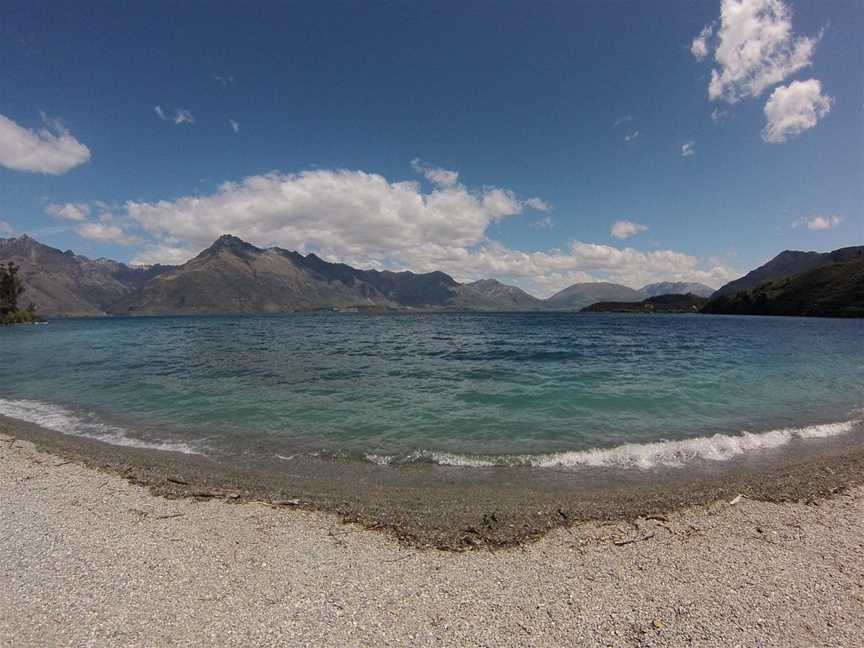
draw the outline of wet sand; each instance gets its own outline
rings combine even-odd
[[[685,470],[648,471],[612,468],[603,472],[526,468],[463,468],[432,465],[382,466],[356,461],[305,460],[280,469],[244,469],[219,463],[202,456],[115,446],[84,438],[66,435],[0,416],[0,435],[29,441],[58,456],[147,487],[151,493],[169,498],[221,499],[233,502],[269,502],[281,507],[334,513],[343,521],[386,532],[412,547],[456,550],[509,547],[535,540],[553,529],[590,521],[623,521],[731,499],[739,494],[766,502],[812,502],[840,493],[864,482],[864,446],[861,430],[827,441],[808,441],[775,456],[764,452],[745,462],[716,462],[699,471]]]
[[[509,549],[486,548],[462,553],[417,549],[385,533],[371,533],[332,514],[257,503],[209,498],[165,499],[108,471],[93,470],[12,437],[7,423],[0,446],[0,645],[7,646],[362,646],[844,646],[859,646],[864,630],[864,492],[860,486],[811,503],[772,503],[743,498],[687,507],[666,515],[607,523],[592,522],[554,529],[535,542]],[[788,492],[808,496],[823,487]]]

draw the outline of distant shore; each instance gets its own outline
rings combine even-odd
[[[864,483],[864,428],[831,440],[813,440],[782,455],[753,462],[721,462],[704,470],[670,469],[659,471],[612,469],[587,471],[526,468],[470,468],[424,465],[385,467],[354,461],[295,460],[283,468],[247,470],[218,463],[203,456],[119,446],[51,431],[31,424],[0,416],[0,436],[33,442],[41,450],[147,487],[154,495],[202,500],[265,501],[287,508],[325,511],[372,529],[387,531],[408,545],[455,550],[514,546],[540,537],[552,529],[589,521],[629,520],[734,498],[739,494],[770,502],[813,502]]]

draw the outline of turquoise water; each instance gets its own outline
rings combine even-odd
[[[308,314],[279,316],[60,320],[37,326],[0,329],[0,413],[60,430],[120,443],[205,453],[228,460],[289,459],[298,454],[357,457],[383,464],[420,461],[467,465],[526,463],[535,465],[676,464],[695,458],[718,460],[803,438],[841,434],[864,414],[864,321],[787,318],[549,314],[445,314],[401,315]]]

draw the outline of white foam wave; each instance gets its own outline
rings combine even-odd
[[[61,406],[34,400],[12,400],[0,399],[0,415],[32,423],[48,429],[70,435],[90,438],[116,445],[179,452],[186,454],[200,454],[200,450],[194,448],[182,442],[158,441],[153,442],[131,437],[126,429],[94,420],[90,417],[79,415]]]
[[[572,468],[581,466],[598,467],[617,467],[650,469],[658,466],[671,467],[680,467],[694,460],[725,461],[752,451],[775,448],[786,445],[797,439],[809,439],[826,438],[851,432],[856,425],[862,424],[861,419],[842,422],[816,425],[799,428],[786,428],[757,433],[743,432],[738,435],[715,434],[714,436],[672,441],[661,441],[641,444],[630,443],[607,449],[594,449],[533,455],[500,455],[496,456],[468,455],[420,450],[401,458],[395,455],[365,455],[368,461],[381,465],[426,462],[449,466],[480,467],[519,466]]]

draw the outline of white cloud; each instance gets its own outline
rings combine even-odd
[[[232,129],[235,133],[238,133],[240,129],[239,123],[233,119],[229,119],[228,122]]]
[[[195,119],[191,112],[185,109],[179,108],[175,110],[173,121],[175,125],[179,125],[184,123],[193,124],[195,123]]]
[[[443,188],[454,186],[458,183],[458,172],[431,166],[417,158],[411,160],[411,165],[414,171],[424,176],[428,180],[437,186]]]
[[[158,117],[164,121],[170,121],[177,125],[186,123],[191,124],[195,123],[194,115],[188,110],[181,108],[175,109],[173,117],[168,115],[168,114],[161,106],[157,105],[154,110]]]
[[[781,82],[795,72],[810,65],[813,53],[819,37],[803,37],[792,33],[791,13],[782,0],[721,0],[720,23],[714,57],[717,67],[712,70],[708,96],[713,100],[722,100],[732,104],[744,98],[758,96],[768,88]],[[699,59],[698,53],[708,54],[708,44],[704,29],[694,41],[691,50]]]
[[[682,144],[680,153],[682,157],[689,157],[695,155],[695,142],[689,141]]]
[[[611,236],[622,240],[633,236],[648,229],[647,226],[627,220],[618,220],[611,226]]]
[[[691,48],[692,55],[698,60],[704,59],[708,54],[710,50],[708,42],[713,33],[713,23],[705,26],[698,36],[692,41]]]
[[[640,131],[636,130],[629,133],[625,134],[624,138],[625,142],[629,142],[636,139],[640,136]]]
[[[810,79],[806,81],[794,81],[787,86],[781,86],[775,89],[766,103],[764,109],[766,124],[762,132],[762,139],[769,143],[782,143],[806,130],[814,127],[830,110],[833,99],[827,95],[823,95],[820,80]]]
[[[141,242],[139,238],[125,234],[121,228],[116,226],[103,223],[87,222],[75,227],[76,233],[80,236],[87,239],[107,243],[114,243],[122,245],[133,245]]]
[[[157,264],[168,265],[181,265],[189,260],[197,254],[200,250],[194,251],[188,248],[176,247],[166,244],[148,244],[136,256],[131,262],[131,265],[153,265]]]
[[[24,128],[0,113],[0,165],[13,170],[59,175],[88,161],[91,155],[90,150],[69,133],[59,120],[42,116],[45,127],[36,131]]]
[[[80,222],[86,220],[90,213],[90,208],[87,204],[79,203],[69,203],[61,204],[53,203],[46,206],[45,213],[55,218],[63,219],[67,220]]]
[[[311,170],[296,174],[272,173],[222,185],[215,193],[205,196],[190,196],[171,201],[127,202],[124,215],[153,237],[133,261],[140,264],[184,262],[224,233],[232,233],[263,248],[273,245],[305,253],[313,250],[324,258],[362,268],[410,269],[419,273],[442,269],[461,281],[492,277],[517,284],[537,294],[549,294],[576,281],[609,280],[636,286],[659,280],[702,281],[716,286],[735,275],[723,266],[710,266],[692,256],[670,251],[641,252],[574,242],[565,250],[523,251],[511,249],[489,237],[490,226],[502,220],[518,217],[541,203],[522,198],[507,188],[487,187],[475,191],[457,183],[424,191],[418,182],[391,182],[380,175],[350,170]]]
[[[835,215],[817,215],[807,218],[807,217],[796,220],[792,223],[792,227],[796,228],[800,226],[805,226],[812,231],[818,231],[831,229],[841,224],[842,218]]]
[[[14,231],[11,225],[4,221],[0,221],[0,235],[11,235]]]
[[[541,199],[534,197],[535,198],[530,198],[524,201],[524,206],[540,211],[548,211],[551,209],[550,205]]]
[[[217,75],[219,74],[214,74],[212,77],[224,87],[226,87],[233,84],[235,79],[234,79],[233,75],[229,74]]]
[[[626,115],[616,119],[613,124],[613,128],[617,128],[618,126],[632,121],[632,115]]]

